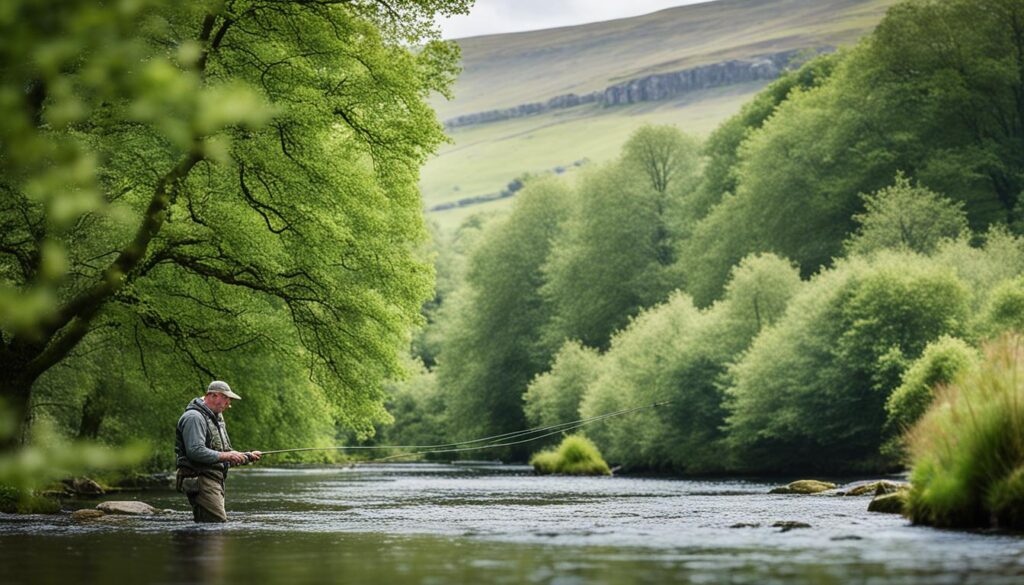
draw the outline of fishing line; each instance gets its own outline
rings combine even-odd
[[[647,405],[629,408],[568,422],[504,433],[476,439],[443,444],[425,445],[375,445],[369,446],[347,445],[324,447],[308,447],[262,451],[262,455],[293,452],[336,450],[388,450],[403,449],[416,450],[413,452],[394,455],[379,459],[379,461],[416,455],[469,451],[511,446],[537,440],[560,433],[569,431],[610,418],[669,404],[672,401],[662,401]]]

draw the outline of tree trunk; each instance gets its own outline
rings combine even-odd
[[[36,377],[26,376],[26,367],[27,361],[20,356],[7,354],[0,357],[0,371],[11,374],[6,375],[0,379],[0,416],[9,415],[14,423],[14,427],[9,429],[10,434],[0,434],[0,452],[14,449],[21,445],[26,435],[32,386]],[[0,422],[0,430],[5,425]]]

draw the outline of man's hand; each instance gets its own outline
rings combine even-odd
[[[237,451],[229,451],[219,453],[219,460],[228,462],[232,465],[241,465],[246,463],[247,459],[245,454]]]
[[[251,461],[257,461],[261,459],[262,455],[263,454],[259,451],[252,451],[248,453],[249,456]]]

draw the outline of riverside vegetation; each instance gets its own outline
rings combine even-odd
[[[529,180],[506,217],[478,216],[435,245],[439,269],[438,294],[425,313],[429,323],[414,343],[419,370],[393,389],[396,424],[384,430],[386,438],[402,443],[425,440],[423,425],[405,428],[406,415],[430,410],[435,440],[451,435],[466,438],[565,421],[670,399],[667,407],[630,414],[585,429],[612,465],[681,474],[730,473],[819,474],[897,471],[912,466],[915,478],[933,477],[953,488],[915,487],[910,510],[929,509],[920,494],[967,489],[951,501],[975,511],[946,522],[940,512],[912,512],[916,522],[988,525],[987,501],[1019,512],[1024,504],[1016,470],[1024,461],[1018,451],[989,454],[1007,461],[998,489],[980,485],[981,471],[945,462],[941,476],[916,443],[923,430],[906,431],[932,419],[933,397],[964,372],[977,372],[984,343],[1024,326],[1024,255],[1020,196],[1024,187],[1024,61],[1024,1],[909,0],[893,5],[875,31],[853,47],[813,59],[769,85],[700,145],[675,128],[647,126],[634,133],[616,161],[588,169],[576,183],[547,179]],[[1019,427],[1007,426],[1001,439],[1021,442]],[[528,447],[506,450],[504,457],[526,459]],[[983,451],[1001,444],[995,437],[975,445]],[[983,432],[981,427],[961,426],[961,433]]]
[[[444,136],[424,100],[428,91],[445,91],[455,73],[456,51],[423,33],[434,14],[465,10],[465,2],[391,2],[399,11],[303,3],[155,4],[137,12],[19,2],[3,14],[3,75],[3,143],[23,146],[3,151],[2,352],[7,420],[0,428],[9,447],[46,421],[60,432],[122,446],[135,436],[167,446],[179,409],[215,371],[249,393],[231,427],[235,444],[263,448],[372,439],[384,443],[435,445],[665,401],[671,404],[589,426],[588,436],[614,466],[677,473],[850,473],[915,468],[910,510],[917,521],[954,525],[1020,522],[1022,450],[1003,446],[993,429],[1018,446],[1021,429],[994,418],[1019,392],[966,389],[958,399],[934,386],[1014,379],[976,356],[986,341],[1024,325],[1024,248],[1021,200],[1024,182],[1024,0],[909,0],[893,5],[875,31],[854,47],[812,60],[769,85],[702,144],[673,127],[638,128],[616,161],[589,169],[575,185],[550,178],[527,180],[506,217],[477,216],[429,249],[415,186],[418,166]],[[940,413],[972,412],[984,402],[997,424],[961,425]],[[8,450],[0,482],[23,476],[24,464]],[[962,434],[941,453],[923,448],[953,426]],[[126,73],[118,64],[127,50],[152,67]],[[525,461],[534,444],[497,451],[497,456]],[[411,327],[422,322],[408,358],[401,355]],[[41,14],[63,14],[55,35]],[[170,463],[155,454],[145,464],[157,469]],[[431,256],[435,259],[436,287],[431,297]]]

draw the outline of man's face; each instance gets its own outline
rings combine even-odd
[[[219,414],[230,408],[231,398],[221,393],[211,393],[206,396],[205,401],[207,405],[214,413]]]

